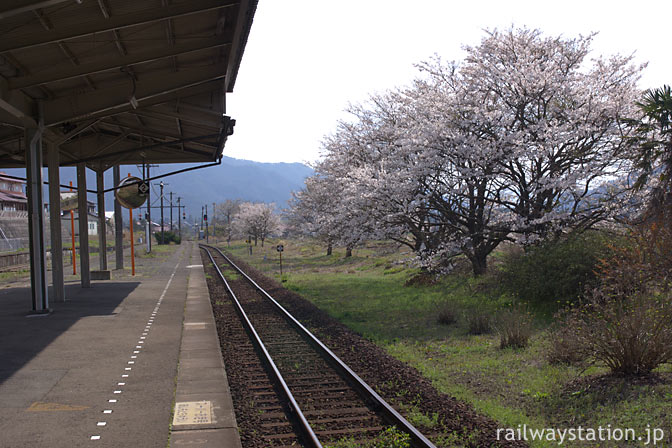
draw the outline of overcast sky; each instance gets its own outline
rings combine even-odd
[[[672,83],[671,42],[668,25],[672,12],[672,1],[573,0],[555,1],[542,0],[518,1],[509,0],[467,1],[433,0],[260,0],[234,91],[227,98],[227,113],[237,120],[234,135],[229,138],[224,152],[227,156],[265,162],[311,162],[319,159],[321,138],[334,130],[338,119],[347,117],[343,112],[348,104],[365,101],[369,94],[408,84],[417,73],[413,65],[437,53],[445,60],[462,60],[462,45],[478,45],[484,35],[484,29],[519,27],[538,28],[548,35],[571,37],[599,32],[593,43],[593,55],[635,54],[637,63],[648,62],[640,84],[643,89]]]

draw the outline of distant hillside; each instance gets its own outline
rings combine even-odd
[[[291,192],[302,188],[306,177],[312,175],[312,169],[300,163],[262,163],[224,157],[220,166],[180,174],[164,179],[170,186],[166,188],[181,195],[190,208],[188,211],[200,216],[200,206],[206,203],[221,202],[227,199],[239,199],[247,201],[274,203],[280,208],[284,208],[291,197]],[[161,171],[166,172],[174,168],[179,169],[177,165],[166,165],[161,167]]]
[[[301,189],[305,178],[311,175],[313,171],[310,167],[299,163],[264,163],[223,157],[221,165],[188,172],[164,178],[164,193],[174,192],[174,200],[178,196],[182,197],[182,203],[187,205],[187,215],[200,216],[201,206],[207,203],[211,207],[212,202],[222,202],[228,199],[237,199],[270,203],[274,202],[280,208],[285,208],[292,192]],[[177,170],[195,165],[187,164],[166,164],[152,169],[152,176]],[[61,184],[67,185],[70,180],[76,185],[76,168],[61,168]],[[140,172],[137,166],[121,166],[121,175],[125,176],[129,173],[134,176],[139,176]],[[94,172],[87,170],[87,187],[91,190],[95,189],[96,181]],[[25,177],[25,170],[17,169],[6,169],[5,172],[11,175]],[[112,169],[105,172],[105,187],[109,189],[112,185]],[[158,181],[157,179],[152,198],[153,205],[158,206]],[[112,210],[113,197],[110,192],[106,197],[106,210]],[[95,195],[89,193],[89,200],[95,201]],[[153,211],[153,218],[159,216],[157,211]],[[48,198],[45,186],[45,203]],[[46,180],[47,172],[45,168],[44,175]]]

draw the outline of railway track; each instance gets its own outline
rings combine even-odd
[[[246,383],[248,401],[252,396],[258,423],[255,428],[256,446],[281,447],[302,446],[319,448],[347,438],[361,445],[375,439],[392,426],[409,435],[413,448],[436,448],[431,442],[408,422],[340,359],[217,248],[201,245],[229,297],[230,305],[241,320],[236,331],[228,330],[226,343],[228,347],[235,346],[236,375]]]

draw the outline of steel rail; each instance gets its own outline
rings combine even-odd
[[[209,250],[205,245],[198,245],[207,252],[209,258],[231,297],[242,321],[247,330],[252,336],[253,343],[262,354],[265,362],[268,364],[272,372],[272,376],[277,380],[281,387],[283,393],[290,404],[290,409],[299,422],[301,428],[311,445],[310,446],[316,448],[322,448],[322,444],[317,437],[295,399],[287,384],[261,339],[225,278]]]
[[[333,365],[358,389],[360,393],[376,404],[385,418],[401,430],[407,433],[411,437],[414,447],[419,448],[438,448],[430,441],[390,405],[372,388],[362,379],[344,362],[296,319],[281,305],[225,255],[219,248],[212,246],[207,246],[217,251],[238,273],[244,277],[282,313],[289,322],[299,330],[322,354]]]

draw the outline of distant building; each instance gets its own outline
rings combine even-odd
[[[98,235],[98,215],[96,212],[96,208],[95,203],[87,200],[87,215],[88,235],[93,236]],[[61,211],[61,219],[63,228],[69,231],[71,225],[70,220],[70,211]],[[78,210],[74,210],[75,230],[75,236],[79,236],[79,227],[78,223],[79,217]],[[106,217],[106,231],[109,233],[112,227]],[[49,209],[48,204],[45,204],[45,212],[48,213]]]
[[[0,210],[13,211],[27,211],[27,197],[24,191],[25,181],[13,179],[6,177],[6,173],[0,172]]]

